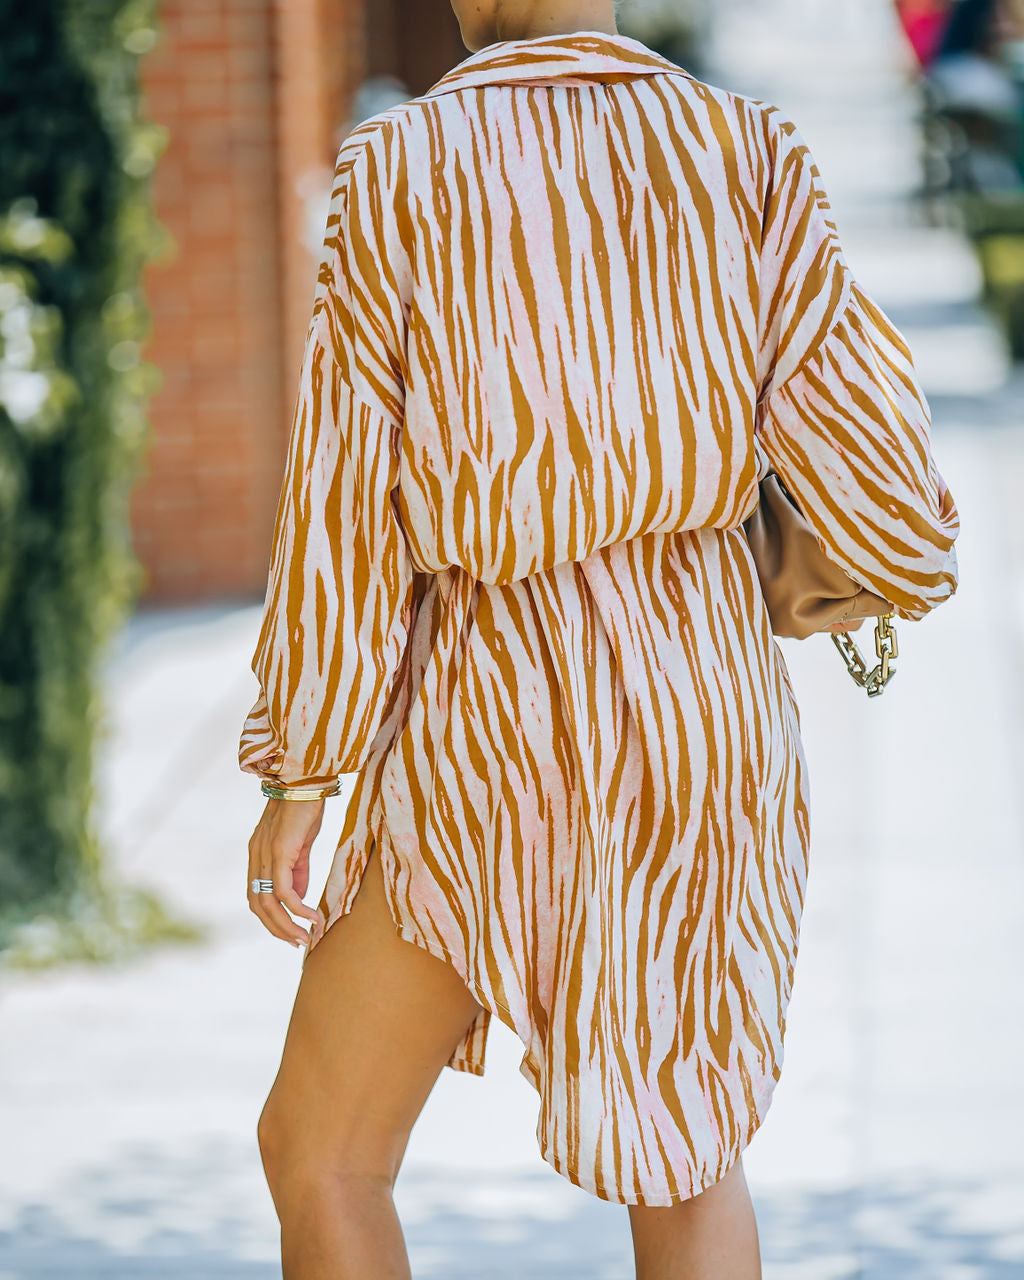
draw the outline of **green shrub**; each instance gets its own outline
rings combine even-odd
[[[11,948],[21,922],[82,919],[129,920],[159,932],[160,909],[150,896],[115,891],[106,885],[92,811],[94,751],[103,722],[98,669],[110,636],[131,603],[139,580],[127,530],[129,492],[146,434],[144,411],[156,374],[138,355],[148,322],[140,287],[141,268],[161,242],[149,200],[149,177],[163,144],[162,131],[139,118],[138,58],[155,42],[155,0],[39,0],[33,5],[0,0],[0,946]],[[112,944],[78,941],[78,952],[101,952]]]
[[[1024,363],[1024,193],[1014,190],[1009,192],[971,193],[963,195],[960,200],[964,227],[973,241],[983,275],[985,300],[1005,332],[1012,359]]]

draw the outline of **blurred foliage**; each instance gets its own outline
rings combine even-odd
[[[983,275],[985,301],[1003,329],[1013,359],[1024,362],[1024,9],[1019,0],[956,0],[949,8],[942,35],[932,55],[924,60],[925,74],[921,83],[923,184],[921,193],[927,213],[933,222],[940,218],[962,229],[971,237]]]
[[[985,300],[1005,332],[1011,356],[1015,361],[1024,362],[1024,192],[965,193],[960,197],[965,229],[972,238],[982,271]]]
[[[93,753],[103,725],[99,667],[107,642],[132,600],[140,578],[129,542],[128,496],[146,434],[144,406],[158,375],[138,355],[148,322],[140,282],[143,263],[161,247],[162,234],[152,215],[148,181],[164,143],[163,131],[139,118],[138,58],[156,42],[155,0],[43,0],[33,5],[0,0],[0,766],[0,947],[30,964],[55,947],[94,957],[116,952],[140,933],[182,936],[191,931],[166,917],[150,894],[107,884],[93,813]]]
[[[616,25],[621,33],[639,40],[697,76],[705,74],[706,45],[713,11],[711,0],[615,0]]]

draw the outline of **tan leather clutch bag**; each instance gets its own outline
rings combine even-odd
[[[779,476],[770,470],[761,481],[759,504],[743,525],[749,542],[774,634],[801,640],[836,623],[871,616],[877,617],[876,648],[882,664],[869,674],[851,637],[843,632],[831,634],[854,679],[868,689],[869,694],[878,693],[894,672],[889,660],[897,655],[895,631],[890,622],[894,606],[850,578],[841,568],[825,556],[814,533]]]

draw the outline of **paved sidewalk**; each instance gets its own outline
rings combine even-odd
[[[898,676],[882,698],[869,700],[848,679],[828,637],[782,644],[796,685],[811,773],[814,845],[782,1079],[766,1121],[743,1157],[758,1212],[767,1280],[995,1280],[1024,1277],[1024,981],[1024,814],[1019,777],[1024,741],[1024,536],[1016,526],[1024,462],[1021,385],[1009,381],[998,337],[973,304],[978,279],[968,250],[950,233],[914,227],[903,197],[914,176],[912,120],[887,5],[878,0],[723,2],[716,81],[776,101],[794,116],[818,157],[854,271],[910,337],[936,411],[935,453],[962,511],[959,594],[920,624],[901,624]],[[263,932],[245,906],[245,844],[261,805],[254,784],[234,768],[236,734],[255,691],[248,669],[259,611],[247,608],[148,614],[130,624],[111,667],[112,731],[103,774],[105,824],[125,877],[145,881],[213,928],[208,946],[165,950],[120,969],[5,978],[0,994],[0,1280],[278,1277],[276,1224],[255,1148],[255,1120],[274,1076],[301,957]],[[518,1072],[519,1042],[495,1022],[483,1079],[444,1072],[415,1131],[397,1193],[418,1280],[625,1280],[632,1275],[626,1212],[575,1189],[540,1161],[534,1139],[536,1097]],[[308,901],[318,899],[344,801],[335,802],[319,846]]]

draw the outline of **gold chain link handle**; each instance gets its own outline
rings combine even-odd
[[[895,672],[893,661],[898,655],[897,639],[894,625],[891,621],[895,613],[891,611],[877,617],[875,632],[875,650],[880,662],[869,672],[858,648],[848,632],[832,632],[832,639],[844,659],[850,675],[857,684],[865,688],[869,697],[880,695]]]

